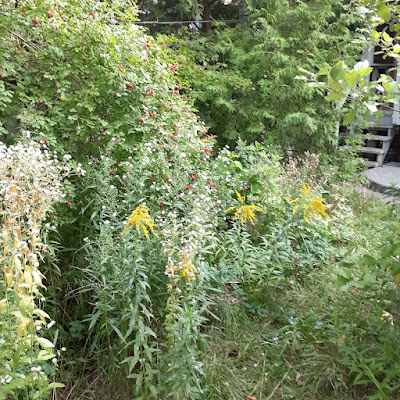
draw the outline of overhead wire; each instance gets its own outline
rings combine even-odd
[[[159,25],[178,24],[182,24],[201,23],[216,23],[220,22],[222,23],[239,22],[243,22],[243,20],[198,20],[178,21],[160,21],[156,20],[154,21],[136,21],[132,23],[140,25],[150,24]]]

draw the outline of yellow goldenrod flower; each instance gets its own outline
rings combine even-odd
[[[236,211],[233,218],[234,221],[240,214],[240,219],[242,226],[244,222],[248,220],[254,225],[254,221],[256,221],[255,215],[253,211],[253,210],[258,211],[262,211],[262,208],[259,207],[254,205],[242,205],[241,207],[237,208],[234,206],[228,208],[225,212],[230,212],[228,211],[236,210]],[[245,198],[240,195],[240,193],[236,192],[238,200],[239,200],[241,204],[244,204]]]
[[[149,214],[150,209],[144,205],[139,205],[132,213],[121,235],[122,235],[131,227],[136,226],[137,231],[140,236],[140,229],[141,227],[146,237],[149,238],[148,231],[145,225],[147,225],[154,236],[158,237],[154,231],[154,224]]]
[[[293,214],[295,214],[298,209],[300,205],[302,205],[303,213],[303,218],[305,222],[312,224],[312,220],[319,216],[327,218],[329,217],[325,210],[326,210],[326,206],[323,204],[324,198],[320,197],[312,198],[312,191],[310,186],[303,183],[303,187],[298,190],[302,193],[302,197],[299,199],[294,199],[286,198],[289,204],[297,203],[293,209]]]
[[[302,193],[303,193],[303,199],[308,196],[311,196],[312,195],[311,188],[310,186],[303,183],[303,188],[298,190]]]
[[[245,198],[242,197],[241,194],[236,191],[237,197],[239,201],[243,204],[245,199]]]
[[[196,269],[191,260],[187,260],[186,262],[180,262],[183,263],[182,268],[182,276],[187,278],[186,279],[189,281],[193,279],[194,280],[196,279],[195,275]]]

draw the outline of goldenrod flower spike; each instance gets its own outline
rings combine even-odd
[[[310,186],[303,183],[303,188],[298,190],[302,193],[302,197],[299,199],[295,199],[285,198],[289,204],[298,203],[293,210],[294,215],[298,209],[300,205],[302,205],[303,213],[303,218],[305,222],[312,224],[312,219],[315,219],[319,216],[330,218],[326,212],[326,206],[322,203],[325,199],[321,197],[312,198],[312,191]]]
[[[238,201],[239,200],[243,205],[245,198],[241,196],[241,194],[236,191]]]
[[[233,206],[228,208],[225,212],[230,212],[228,211],[236,210],[236,211],[232,219],[233,220],[235,220],[240,214],[240,221],[241,225],[248,220],[254,225],[254,221],[258,221],[257,220],[253,211],[253,210],[258,211],[262,211],[262,208],[259,207],[254,205],[242,205],[241,207],[237,208]],[[242,196],[237,192],[236,192],[238,200],[243,204],[245,200],[246,199]]]
[[[154,236],[158,237],[154,231],[154,224],[149,214],[150,209],[144,205],[139,205],[132,213],[121,235],[125,234],[126,231],[131,227],[136,226],[137,231],[140,236],[140,229],[141,227],[146,237],[149,238],[148,231],[146,225],[150,230]]]

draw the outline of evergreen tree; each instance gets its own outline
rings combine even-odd
[[[323,151],[337,143],[337,130],[339,117],[337,109],[323,100],[324,93],[307,87],[296,79],[300,68],[317,71],[338,59],[353,60],[360,56],[362,46],[354,44],[355,28],[361,22],[355,15],[345,9],[342,0],[312,0],[306,1],[252,0],[247,3],[247,16],[245,25],[239,24],[234,28],[225,27],[211,31],[207,39],[201,39],[188,44],[193,51],[193,59],[199,66],[196,71],[187,69],[186,79],[193,89],[190,93],[197,101],[202,117],[211,128],[210,132],[218,136],[221,143],[234,144],[239,137],[249,140],[263,140],[267,143],[276,144],[302,151],[306,149]]]

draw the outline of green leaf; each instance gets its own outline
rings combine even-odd
[[[375,273],[368,272],[364,275],[363,280],[365,283],[365,284],[369,285],[374,282],[376,281],[377,277]]]
[[[233,160],[233,163],[239,170],[243,170],[243,166],[239,161],[235,160],[234,162]]]
[[[400,46],[399,44],[395,44],[392,49],[394,53],[398,54],[399,52],[400,54]]]
[[[388,33],[384,32],[382,35],[383,38],[385,42],[391,43],[392,41],[392,39]]]
[[[373,256],[366,254],[362,256],[362,262],[364,265],[371,266],[375,266],[377,263],[376,259]]]
[[[324,68],[317,73],[317,76],[320,76],[327,75],[330,69],[330,67],[326,67]]]
[[[336,280],[335,285],[340,288],[344,289],[348,288],[346,286],[350,281],[350,279],[348,279],[340,275],[341,276],[338,276]]]
[[[50,383],[43,391],[43,393],[45,393],[57,388],[61,388],[65,387],[65,385],[61,383],[53,382],[54,383]]]
[[[355,87],[357,84],[361,79],[361,75],[360,75],[359,71],[355,70],[353,71],[345,74],[345,79],[347,83],[350,87]]]
[[[378,4],[377,8],[377,12],[378,16],[384,20],[385,22],[390,20],[391,16],[390,10],[386,4],[384,3],[386,2],[382,2]]]
[[[89,331],[93,328],[100,316],[102,312],[100,309],[99,311],[98,311],[90,318],[91,322],[90,321]]]
[[[347,126],[354,122],[356,114],[356,110],[350,110],[346,115],[344,119],[343,124]]]
[[[330,91],[326,97],[324,98],[328,101],[340,100],[344,98],[345,96],[344,94],[335,92],[336,91]]]
[[[361,77],[368,76],[370,75],[373,70],[373,68],[369,67],[365,67],[367,68],[363,68],[359,70],[358,69],[358,73],[359,73]]]
[[[377,122],[381,119],[382,119],[383,115],[384,115],[383,111],[379,110],[375,113],[375,117]]]
[[[345,78],[346,70],[347,68],[345,64],[341,61],[342,62],[339,62],[334,66],[330,69],[329,73],[329,77],[336,82]]]
[[[251,191],[253,194],[256,193],[262,189],[262,184],[256,181],[256,182],[251,183]]]
[[[345,267],[341,267],[339,270],[339,275],[347,279],[347,280],[351,280],[352,276],[352,272],[351,269]]]

